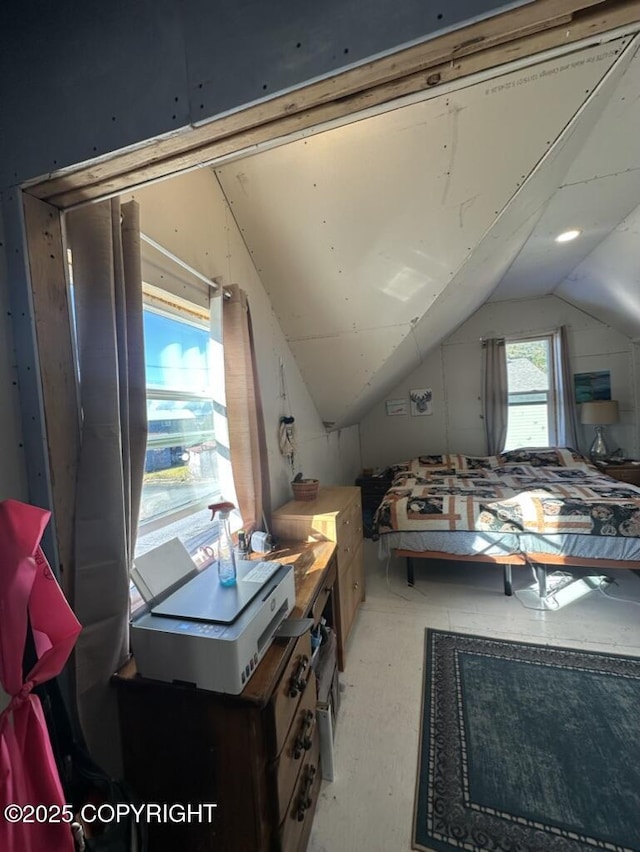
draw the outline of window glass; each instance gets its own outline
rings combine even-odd
[[[211,545],[217,537],[217,522],[212,524],[207,505],[225,498],[235,502],[230,471],[225,408],[223,402],[223,389],[221,352],[213,351],[214,347],[205,319],[201,324],[148,307],[144,309],[144,318],[148,432],[136,554],[144,553],[175,537],[180,539],[201,568],[211,560]],[[239,513],[234,513],[233,527],[240,527]]]
[[[209,358],[210,336],[208,328],[146,309],[143,314],[145,345],[146,380],[148,388],[191,392],[198,394],[205,394],[210,391],[212,385],[209,373]]]
[[[550,446],[554,440],[552,395],[553,381],[553,372],[551,338],[547,337],[506,342],[509,406],[508,426],[505,450],[509,450],[519,447],[541,447]]]
[[[213,401],[209,399],[163,399],[149,395],[147,399],[148,435],[140,519],[141,524],[160,515],[177,510],[207,498],[213,500],[218,492],[218,476],[217,449],[213,424]]]

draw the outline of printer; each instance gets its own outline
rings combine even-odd
[[[237,584],[224,588],[219,582],[215,563],[200,572],[178,538],[173,540],[136,559],[132,577],[145,602],[142,612],[134,616],[131,623],[131,644],[139,673],[147,678],[193,685],[199,688],[229,694],[240,694],[269,647],[279,626],[288,616],[295,604],[294,567],[276,562],[240,560],[237,565]]]

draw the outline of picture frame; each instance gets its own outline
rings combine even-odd
[[[411,416],[427,416],[433,414],[432,401],[432,388],[419,388],[410,390],[411,412]]]
[[[386,407],[386,416],[400,416],[408,414],[408,401],[405,399],[392,399],[386,401],[385,405]]]
[[[574,374],[574,386],[576,403],[580,403],[601,400],[611,400],[611,384],[610,371],[591,371],[593,372],[580,373]]]

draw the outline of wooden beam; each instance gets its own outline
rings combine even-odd
[[[584,39],[640,20],[640,0],[538,0],[529,4],[306,86],[296,91],[141,147],[29,187],[28,192],[63,208],[123,191],[229,155],[255,145],[276,139],[399,97],[557,47],[573,44]]]
[[[44,202],[23,193],[28,256],[45,416],[53,506],[53,518],[58,548],[60,574],[65,592],[72,601],[73,589],[75,486],[80,437],[77,400],[76,375],[70,318],[70,308],[65,274],[66,260],[62,237],[60,211]]]

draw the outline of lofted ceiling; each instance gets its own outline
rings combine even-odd
[[[366,115],[343,126],[309,132],[288,143],[219,166],[214,169],[322,420],[336,428],[354,423],[487,299],[517,299],[554,293],[610,322],[631,338],[640,337],[639,277],[636,251],[640,226],[640,58],[635,41],[626,36],[548,59],[421,100],[413,97],[378,115]],[[580,239],[559,246],[554,237],[571,226],[582,230]]]

